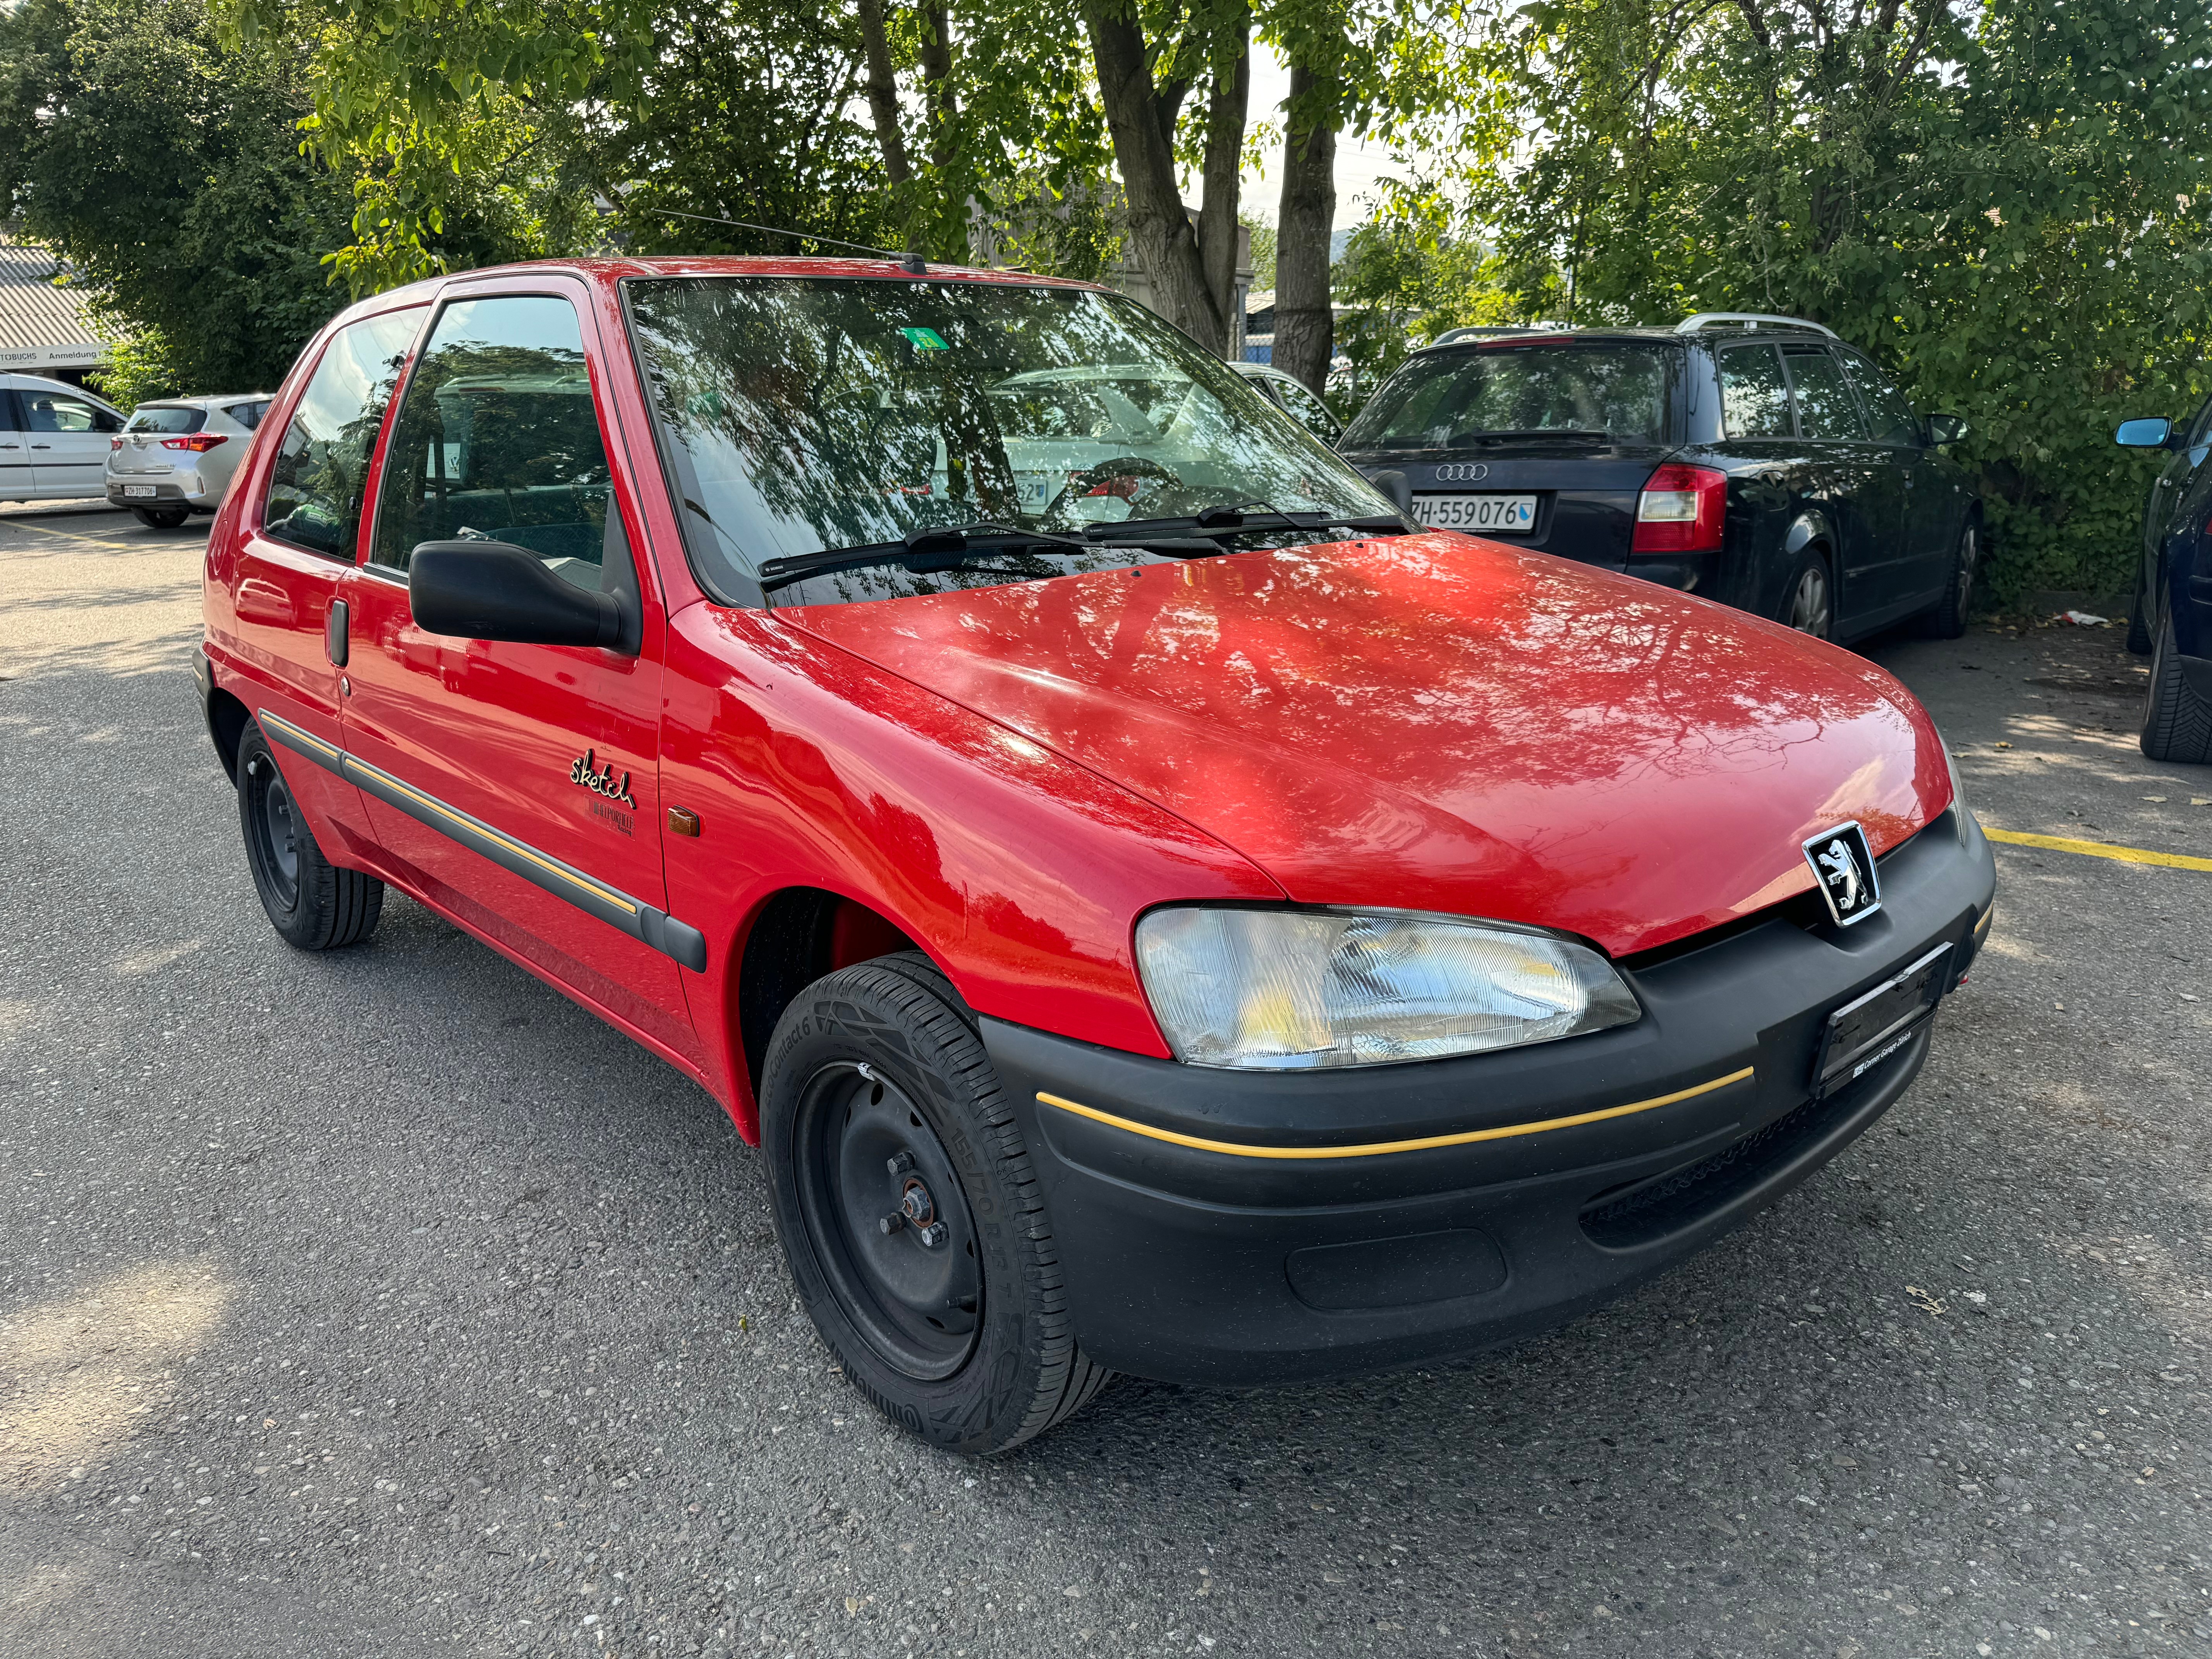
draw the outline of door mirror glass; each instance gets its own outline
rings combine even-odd
[[[1928,427],[1932,442],[1938,446],[1946,446],[1958,442],[1966,434],[1969,426],[1965,417],[1955,414],[1936,414],[1928,417]]]
[[[417,626],[433,633],[472,639],[546,645],[615,647],[623,636],[622,610],[614,597],[583,587],[550,569],[536,550],[493,539],[425,541],[410,549],[407,564],[410,609]]]
[[[2167,418],[2156,417],[2130,419],[2121,423],[2115,433],[2115,442],[2123,447],[2154,448],[2165,447],[2172,435],[2172,423]]]

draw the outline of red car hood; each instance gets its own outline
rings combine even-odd
[[[1814,886],[1801,842],[1855,817],[1880,853],[1907,837],[1948,805],[1948,771],[1929,720],[1896,681],[1867,662],[1765,622],[1643,581],[1462,536],[1439,533],[1245,554],[904,599],[793,609],[781,617],[1114,779],[1240,850],[1298,902],[1405,908],[1516,921],[1581,933],[1617,955],[1650,948],[1771,905]]]

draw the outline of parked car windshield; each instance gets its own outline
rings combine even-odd
[[[189,406],[141,405],[134,410],[125,428],[126,432],[172,434],[187,434],[200,431],[207,420],[204,409]]]
[[[988,522],[1021,532],[1078,536],[1097,525],[1186,520],[1206,508],[1260,502],[1279,512],[1365,517],[1390,512],[1388,501],[1280,410],[1166,323],[1125,298],[1089,290],[967,282],[732,276],[635,281],[627,287],[634,331],[696,567],[707,586],[726,599],[746,591],[768,561],[896,542],[915,532]],[[918,579],[913,572],[801,583],[800,602],[875,597],[1132,562],[1127,549],[991,559],[997,570]]]
[[[1340,445],[1344,450],[1449,448],[1470,445],[1489,434],[1568,430],[1605,433],[1618,441],[1663,441],[1666,437],[1668,367],[1673,353],[1664,347],[1620,342],[1547,342],[1497,344],[1416,356],[1385,383],[1353,422]]]

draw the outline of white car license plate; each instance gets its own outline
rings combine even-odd
[[[142,485],[125,484],[122,492],[125,497],[138,497],[151,498],[156,495],[156,488],[152,485]]]
[[[1532,495],[1417,495],[1413,498],[1413,515],[1428,527],[1525,533],[1533,529],[1538,498]]]

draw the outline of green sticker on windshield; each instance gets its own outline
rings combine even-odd
[[[901,328],[899,331],[917,349],[927,351],[949,349],[947,343],[933,328],[909,326]]]

